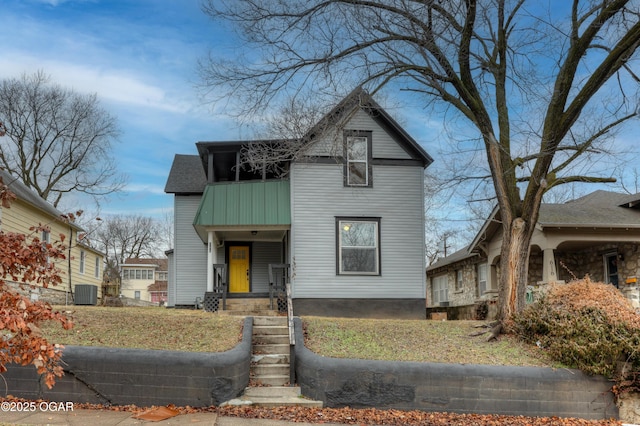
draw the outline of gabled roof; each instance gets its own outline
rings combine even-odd
[[[568,227],[577,228],[581,227],[628,228],[640,228],[640,212],[637,207],[640,194],[631,195],[612,192],[602,190],[598,190],[587,195],[563,204],[541,204],[540,217],[538,223],[542,228],[561,228]]]
[[[4,170],[0,170],[0,175],[3,181],[16,196],[20,200],[47,214],[60,221],[63,213],[56,208],[28,187],[21,181]],[[81,227],[71,221],[68,225],[75,229],[82,231]]]
[[[469,246],[455,252],[454,253],[443,258],[438,259],[437,261],[427,267],[426,270],[429,271],[435,270],[441,267],[460,261],[477,256],[479,254],[474,253],[469,250]]]
[[[328,128],[333,125],[340,125],[340,123],[347,121],[356,110],[361,109],[365,111],[401,145],[414,159],[418,159],[422,161],[423,167],[428,167],[434,160],[368,93],[361,86],[355,89],[340,102],[311,129],[303,139],[312,140],[317,136],[323,133]]]
[[[201,161],[198,155],[188,155],[176,154],[173,162],[165,188],[165,192],[185,195],[194,194],[201,194],[206,186],[207,180]]]
[[[154,292],[166,292],[168,288],[168,282],[166,281],[156,281],[152,284],[151,284],[147,287],[147,291]]]
[[[153,266],[157,267],[158,271],[168,271],[168,259],[164,258],[127,258],[121,266],[125,267],[132,266],[137,266],[141,265],[146,266]]]
[[[597,190],[585,196],[563,203],[543,203],[540,207],[539,219],[537,224],[542,230],[549,229],[588,229],[600,228],[605,229],[628,229],[633,228],[640,229],[640,193],[631,195],[601,190]],[[465,258],[464,251],[468,257],[473,255],[480,242],[492,239],[497,231],[501,228],[501,220],[499,208],[495,207],[470,245],[464,249],[438,261],[426,270],[432,270],[456,262]]]
[[[424,168],[433,162],[432,157],[362,88],[358,87],[348,95],[316,124],[301,140],[281,140],[209,141],[197,142],[198,155],[176,155],[165,187],[165,192],[184,195],[197,194],[202,194],[207,184],[207,179],[205,171],[208,153],[216,153],[215,157],[221,159],[231,153],[240,152],[243,146],[255,143],[278,143],[287,142],[296,143],[311,142],[332,125],[337,125],[348,120],[358,108],[366,111],[381,127],[391,135],[394,139],[412,158],[421,162]]]

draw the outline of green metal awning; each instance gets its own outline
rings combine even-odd
[[[291,224],[290,203],[290,185],[289,180],[275,180],[271,181],[251,181],[211,184],[206,187],[199,207],[194,220],[194,226],[199,227],[232,226],[253,226],[262,225],[266,226]]]

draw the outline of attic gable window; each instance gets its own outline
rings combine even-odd
[[[372,131],[345,131],[344,150],[344,180],[345,186],[372,187],[371,175],[372,145]]]

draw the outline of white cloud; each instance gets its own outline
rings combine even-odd
[[[133,193],[140,193],[161,195],[165,195],[164,186],[157,184],[129,184],[125,187],[126,192]]]
[[[72,88],[75,92],[86,93],[97,93],[99,99],[125,104],[174,112],[184,113],[189,109],[189,105],[182,99],[170,99],[165,89],[151,84],[145,83],[143,74],[136,75],[135,71],[113,69],[107,69],[58,61],[45,60],[15,52],[8,51],[8,56],[13,60],[0,72],[3,78],[16,77],[24,73],[30,73],[41,70],[52,77],[52,81],[64,87]]]

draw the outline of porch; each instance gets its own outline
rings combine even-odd
[[[208,283],[208,288],[201,301],[196,300],[197,307],[201,307],[208,312],[222,312],[235,315],[255,315],[265,316],[282,314],[287,312],[287,297],[286,288],[290,278],[290,264],[268,264],[268,291],[266,296],[261,293],[239,293],[229,292],[228,278],[230,277],[228,264],[213,264],[213,282]]]
[[[206,187],[193,223],[196,233],[206,245],[207,257],[206,288],[201,297],[205,309],[213,311],[225,310],[227,299],[241,299],[270,298],[270,306],[274,295],[274,289],[283,279],[283,267],[277,268],[276,265],[286,265],[289,260],[291,219],[290,210],[290,188],[288,180],[265,180],[263,181],[243,181],[211,183]]]

